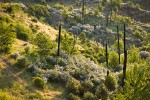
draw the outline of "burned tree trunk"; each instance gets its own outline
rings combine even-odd
[[[84,21],[84,14],[85,8],[84,10],[85,2],[86,1],[82,0],[82,24]]]
[[[60,48],[61,36],[61,25],[60,24],[59,29],[58,42],[58,49],[57,56],[60,56]]]
[[[118,51],[119,61],[118,61],[120,65],[120,42],[119,31],[118,24],[117,26],[117,31],[118,43]]]
[[[127,61],[127,56],[126,43],[126,26],[124,22],[124,61],[123,72],[122,83],[122,87],[124,87],[125,83],[124,81],[126,77],[126,73]]]
[[[106,52],[105,50],[106,54],[105,52],[106,56],[105,54],[106,58],[106,65],[108,69],[108,45],[106,41],[106,50],[105,48]],[[107,70],[107,76],[109,76],[109,70]]]

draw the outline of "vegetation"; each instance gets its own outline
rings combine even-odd
[[[20,0],[3,0],[0,4],[0,100],[47,100],[51,99],[66,100],[110,100],[134,100],[132,99],[141,100],[150,100],[150,84],[149,80],[150,72],[150,22],[149,4],[149,0],[107,0],[81,0],[77,1],[67,0],[32,0],[28,1]]]

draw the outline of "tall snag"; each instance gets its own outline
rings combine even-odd
[[[108,69],[108,45],[106,40],[106,45],[105,49],[106,47],[105,51],[106,61],[106,65]],[[107,76],[109,76],[109,71],[107,69]]]
[[[58,42],[58,49],[57,56],[60,56],[60,48],[61,36],[61,25],[60,24],[59,29]]]
[[[119,61],[118,61],[120,65],[120,42],[119,31],[118,24],[117,26],[117,32],[118,44],[118,51]]]
[[[124,22],[124,61],[123,72],[122,83],[122,87],[124,87],[125,83],[124,81],[126,77],[126,73],[127,61],[127,56],[126,43],[126,26]]]
[[[84,10],[85,2],[86,1],[82,0],[82,24],[84,21],[84,14],[85,8]]]

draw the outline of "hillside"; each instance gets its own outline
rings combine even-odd
[[[133,0],[69,0],[1,0],[0,3],[0,100],[100,100],[149,100],[150,98],[150,55],[150,11],[148,5],[149,1]]]

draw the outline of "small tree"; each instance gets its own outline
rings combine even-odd
[[[0,52],[3,53],[8,53],[11,48],[13,42],[15,38],[16,34],[14,32],[13,33],[11,29],[12,25],[10,25],[4,22],[0,22]]]
[[[35,40],[35,44],[39,47],[39,50],[38,51],[41,56],[45,56],[50,54],[51,50],[57,45],[55,43],[51,43],[53,42],[51,41],[49,36],[44,33],[38,33],[36,36],[34,42]]]

